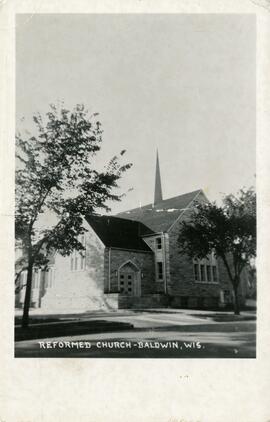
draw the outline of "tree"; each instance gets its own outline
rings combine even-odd
[[[78,105],[71,111],[52,105],[44,118],[38,113],[33,116],[34,126],[36,130],[36,135],[17,133],[16,138],[16,155],[17,159],[16,178],[16,206],[15,229],[16,238],[21,244],[23,255],[19,260],[19,267],[17,275],[25,269],[27,273],[26,290],[22,323],[23,327],[27,327],[28,321],[31,296],[32,272],[34,267],[45,268],[48,262],[48,257],[52,250],[57,250],[63,255],[69,255],[74,249],[83,251],[84,247],[80,242],[78,236],[84,233],[83,222],[83,216],[99,209],[110,211],[107,201],[120,201],[122,196],[114,193],[114,189],[118,187],[118,182],[124,172],[131,167],[131,163],[120,165],[120,158],[126,151],[121,151],[119,156],[114,156],[102,171],[97,171],[93,165],[93,159],[101,149],[102,137],[101,123],[97,119],[97,113],[90,116],[83,105]],[[43,213],[48,213],[54,217],[54,223],[41,226],[41,222]]]
[[[223,199],[223,203],[220,207],[215,203],[206,202],[196,204],[187,221],[182,222],[178,241],[182,252],[193,258],[201,259],[205,258],[212,252],[223,261],[225,267],[233,287],[234,295],[234,310],[236,315],[240,313],[238,293],[241,273],[245,266],[249,264],[250,260],[256,256],[256,195],[254,190],[251,188],[247,190],[243,189],[236,195],[228,195]]]

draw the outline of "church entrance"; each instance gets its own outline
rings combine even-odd
[[[128,273],[121,273],[120,276],[120,293],[127,295],[134,295],[134,280],[135,276],[134,272],[129,272],[131,273],[126,272]]]
[[[140,272],[138,268],[130,261],[121,266],[119,269],[119,292],[124,295],[133,296],[138,296],[139,294],[139,290]]]

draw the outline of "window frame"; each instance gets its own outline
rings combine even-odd
[[[193,280],[195,283],[206,284],[215,284],[213,285],[219,284],[219,278],[218,263],[216,258],[212,252],[211,255],[203,259],[193,259]],[[215,270],[215,274],[214,276],[214,272]],[[203,273],[203,278],[202,276]]]
[[[157,280],[158,282],[163,281],[164,281],[164,266],[162,261],[157,261],[156,266],[157,264]]]
[[[193,265],[194,277],[195,281],[199,281],[200,279],[199,268],[199,264],[196,262],[194,262]]]
[[[206,279],[208,282],[212,282],[213,280],[212,273],[212,269],[213,267],[209,264],[211,263],[207,263],[205,267],[206,267]]]
[[[34,290],[36,290],[40,288],[41,269],[36,267],[33,268],[32,277],[32,284],[31,288]]]
[[[199,273],[200,277],[200,281],[202,282],[206,282],[207,281],[206,278],[206,273],[205,268],[206,270],[205,266],[206,267],[204,263],[200,263],[199,267],[200,269]]]
[[[159,235],[159,237],[156,237],[156,240],[155,244],[156,246],[156,250],[162,250],[162,239]]]
[[[218,276],[217,265],[213,265],[212,268],[212,276],[213,282],[216,282],[214,283],[218,282]]]
[[[78,240],[82,243],[85,248],[84,250],[80,250],[80,251],[74,249],[70,255],[70,272],[76,273],[78,272],[82,272],[86,270],[86,235],[85,233],[78,236]]]

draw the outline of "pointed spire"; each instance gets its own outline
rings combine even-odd
[[[158,151],[157,149],[156,164],[156,169],[155,184],[154,203],[154,205],[163,200],[162,195],[161,178],[160,173],[159,160]]]

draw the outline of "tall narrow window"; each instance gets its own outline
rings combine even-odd
[[[48,267],[45,271],[44,287],[45,289],[48,288],[48,274],[49,270]]]
[[[194,279],[196,282],[207,283],[217,283],[218,281],[218,271],[217,262],[215,257],[213,253],[205,258],[199,260],[198,258],[194,258],[193,261],[193,269]]]
[[[27,272],[25,271],[23,271],[20,276],[20,285],[21,287],[25,287],[25,286],[27,279]]]
[[[85,270],[85,261],[86,255],[85,250],[78,250],[80,251],[74,250],[71,255],[70,258],[70,270],[73,271],[81,271]],[[86,241],[85,235],[80,235],[78,238],[78,239],[83,246],[85,247]]]
[[[163,263],[161,262],[157,262],[158,278],[160,280],[164,279],[163,278]]]
[[[205,267],[204,265],[200,265],[200,277],[201,281],[205,281]]]
[[[33,279],[32,288],[34,289],[39,288],[39,282],[40,274],[40,270],[37,268],[35,268],[33,274]]]
[[[207,277],[207,281],[210,282],[211,282],[211,266],[209,265],[206,266]]]
[[[199,281],[199,266],[196,262],[194,265],[194,272],[195,280],[198,281]]]
[[[53,286],[54,270],[53,268],[50,268],[49,273],[49,287],[51,288]]]
[[[45,275],[45,288],[51,288],[53,286],[54,270],[54,269],[50,267],[51,268],[47,268]]]
[[[216,282],[217,282],[217,268],[218,267],[214,266],[212,268],[213,277],[213,281]]]
[[[80,261],[80,269],[83,270],[84,270],[85,266],[85,251],[81,251],[80,256],[81,254]]]
[[[159,238],[156,238],[156,248],[158,249],[162,249],[162,242],[161,237],[157,237]]]

